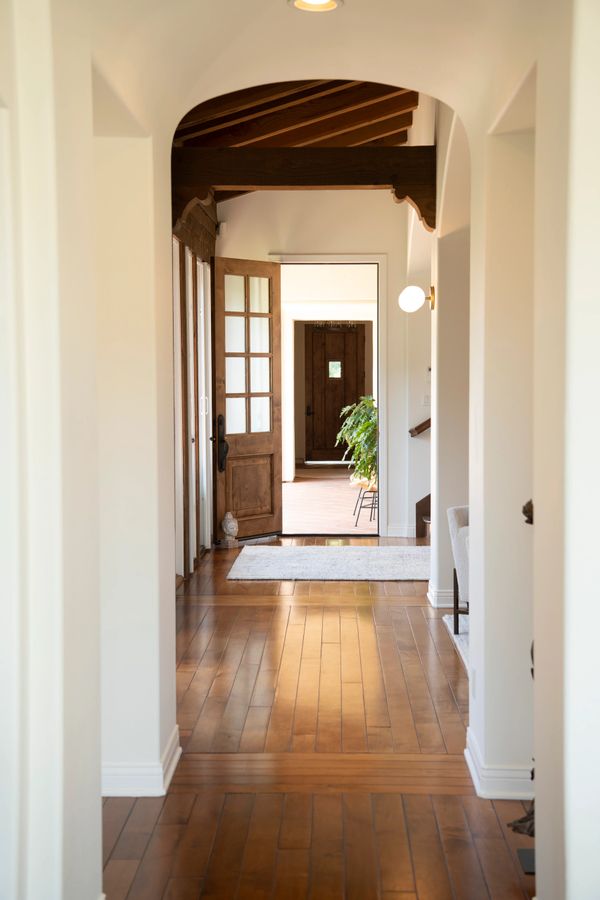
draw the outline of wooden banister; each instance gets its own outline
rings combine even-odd
[[[427,430],[431,428],[431,418],[428,418],[414,427],[409,430],[410,437],[415,437],[419,435]]]

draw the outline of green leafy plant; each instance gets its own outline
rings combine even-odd
[[[356,478],[364,479],[370,483],[377,482],[377,450],[378,422],[377,409],[372,396],[363,396],[357,403],[344,407],[340,413],[343,423],[336,439],[336,446],[346,443],[347,447],[343,459],[348,459],[350,465],[354,467],[354,474]]]

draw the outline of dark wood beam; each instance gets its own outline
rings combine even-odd
[[[427,228],[435,229],[436,201],[436,150],[434,146],[416,147],[285,148],[275,149],[255,148],[239,149],[233,148],[215,149],[188,147],[172,149],[173,195],[182,201],[205,197],[210,189],[221,191],[262,190],[269,189],[390,188],[398,201],[407,200],[412,203]]]
[[[221,129],[206,131],[194,139],[194,145],[209,147],[241,147],[251,144],[257,140],[291,131],[298,127],[300,112],[302,124],[306,126],[323,120],[333,115],[366,107],[386,97],[400,97],[408,92],[402,89],[367,83],[360,83],[349,88],[344,88],[326,95],[301,101],[299,106],[292,106],[238,123]]]
[[[258,147],[279,146],[311,146],[321,140],[345,135],[355,129],[403,115],[409,115],[418,105],[418,92],[406,92],[400,95],[374,102],[351,110],[342,109],[309,125],[301,120],[296,127],[279,134],[252,141],[248,146]],[[347,146],[352,142],[345,140],[334,146]]]
[[[322,80],[281,82],[244,89],[206,101],[190,110],[180,122],[179,128],[184,129],[192,125],[197,125],[216,117],[231,115],[258,105],[275,101],[281,98],[291,96],[308,88],[315,88],[332,82]]]
[[[412,124],[412,112],[396,116],[372,123],[315,141],[311,142],[310,147],[346,147],[362,145],[382,137],[399,132],[406,133]]]
[[[217,114],[209,119],[191,126],[179,125],[175,137],[177,141],[187,143],[193,140],[200,145],[204,143],[204,136],[219,132],[278,111],[289,110],[296,110],[296,117],[300,119],[302,112],[302,107],[307,100],[313,100],[344,92],[362,83],[360,82],[338,81],[325,81],[311,84],[305,88],[292,92],[278,99],[251,106],[232,114]]]

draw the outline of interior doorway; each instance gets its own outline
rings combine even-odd
[[[284,468],[283,501],[283,534],[374,535],[379,534],[378,423],[370,425],[373,442],[373,472],[370,478],[359,478],[351,461],[361,450],[353,449],[337,437],[344,422],[342,411],[358,404],[367,409],[371,418],[378,417],[378,323],[379,269],[378,263],[282,263],[282,403]]]

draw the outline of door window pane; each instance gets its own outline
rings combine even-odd
[[[328,366],[328,374],[330,378],[340,379],[342,376],[342,361],[329,361]]]
[[[253,353],[269,352],[270,348],[270,319],[264,318],[250,317],[250,348]]]
[[[225,294],[225,310],[229,312],[245,312],[245,276],[226,274],[224,278]]]
[[[253,397],[251,400],[251,432],[269,432],[271,429],[271,399],[267,397]]]
[[[269,278],[252,276],[249,279],[249,289],[250,311],[260,313],[270,313],[269,285]]]
[[[245,341],[245,325],[246,319],[243,317],[225,316],[225,352],[230,353],[245,352],[246,348]]]
[[[235,357],[228,357],[226,360],[226,392],[230,394],[233,393],[246,393],[246,371],[245,358]]]
[[[246,402],[244,398],[226,398],[226,434],[238,434],[246,432]]]
[[[270,359],[266,357],[256,357],[251,359],[250,365],[251,369],[251,387],[250,389],[252,393],[261,393],[270,391]]]

